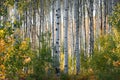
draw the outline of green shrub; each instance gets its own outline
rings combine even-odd
[[[34,52],[34,55],[32,59],[33,71],[33,72],[29,77],[30,79],[30,77],[37,80],[47,80],[45,79],[49,78],[50,75],[50,78],[53,73],[53,71],[52,73],[53,69],[51,65],[52,64],[51,49],[49,45],[49,41],[48,43],[45,39],[47,38],[45,37],[46,35],[45,33],[42,37],[41,35],[42,40],[41,43],[41,48],[37,50],[39,51]]]
[[[91,59],[90,60],[90,67],[93,71],[95,75],[98,79],[99,80],[116,80],[120,78],[119,75],[120,77],[120,57],[118,45],[119,45],[118,43],[118,39],[115,38],[119,38],[115,35],[104,35],[106,36],[102,36],[99,41],[100,41],[100,51],[96,50],[95,51],[95,52]],[[114,33],[116,33],[115,31]],[[119,39],[120,41],[120,38]]]
[[[111,17],[110,15],[109,21],[112,25],[113,26],[119,29],[118,30],[120,33],[120,3],[119,3],[114,7],[114,11],[112,15]]]
[[[27,68],[28,68],[29,70],[28,65],[30,66],[31,59],[32,55],[29,42],[29,39],[27,38],[23,40],[22,39],[20,36],[21,35],[20,33],[20,29],[18,28],[17,27],[14,31],[12,25],[9,21],[5,21],[5,22],[0,25],[4,25],[2,26],[4,27],[0,28],[0,34],[1,32],[0,39],[0,67],[1,65],[5,67],[3,72],[3,68],[2,70],[2,73],[4,73],[4,77],[7,78],[17,80],[21,77],[25,77],[27,75],[29,75],[24,72],[26,71],[22,69]]]

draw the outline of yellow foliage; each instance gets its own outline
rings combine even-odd
[[[25,58],[25,59],[23,63],[25,64],[30,62],[32,60],[30,59],[32,58],[29,57]]]
[[[113,61],[113,66],[118,67],[120,66],[120,61]]]
[[[120,33],[116,30],[118,29],[113,28],[114,36],[114,38],[113,36],[115,43],[116,41],[116,49],[114,49],[114,52],[119,53],[120,53]]]
[[[5,70],[5,66],[4,65],[0,65],[0,69]]]
[[[5,78],[5,66],[2,64],[5,58],[4,57],[4,56],[1,57],[0,55],[0,80],[4,80]],[[2,53],[5,52],[6,48],[6,44],[7,45],[5,41],[3,40],[5,39],[0,39],[0,54],[4,54]],[[3,31],[0,31],[0,33],[3,33]]]
[[[5,26],[10,27],[11,25],[9,21],[6,21],[5,24]]]
[[[5,76],[3,74],[2,75],[0,71],[0,80],[5,80]]]
[[[29,47],[28,42],[29,42],[27,38],[25,40],[21,42],[20,49],[25,50]]]
[[[5,71],[5,65],[3,65],[4,61],[8,59],[10,55],[9,53],[13,50],[13,47],[12,46],[14,42],[14,40],[12,36],[8,36],[4,38],[5,34],[5,31],[4,30],[0,30],[0,80],[4,80],[5,78],[5,74],[6,76]],[[1,56],[1,54],[2,54],[2,55]]]
[[[4,30],[0,30],[0,38],[3,38],[5,33],[5,31]]]
[[[60,58],[61,62],[60,60],[60,66],[61,70],[64,70],[64,63],[63,65],[64,61],[64,55],[65,54],[61,53]]]
[[[104,55],[104,58],[109,59],[111,58],[107,55]]]
[[[120,35],[118,31],[116,30],[118,29],[113,28],[114,35],[114,39],[115,41],[119,41],[120,39]]]
[[[13,37],[8,37],[7,40],[10,44],[13,44],[15,40],[14,39]]]
[[[25,49],[27,48],[27,44],[26,41],[23,41],[21,44],[20,49],[26,50]]]
[[[5,78],[5,66],[4,65],[0,65],[0,80],[4,80]]]
[[[0,53],[5,51],[6,44],[4,40],[2,39],[0,39]]]
[[[88,71],[90,73],[94,73],[93,69],[91,68],[89,68]]]

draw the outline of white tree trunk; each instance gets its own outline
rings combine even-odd
[[[112,5],[113,0],[109,0],[111,1],[108,1],[108,15],[111,16],[112,14],[113,3]],[[108,33],[111,33],[111,24],[109,22],[109,26]]]
[[[54,61],[54,0],[53,0],[52,5],[52,57]],[[54,63],[53,62],[53,64],[54,64]]]
[[[74,18],[73,14],[74,16],[73,11],[73,4],[74,6],[73,2],[75,1],[71,0],[69,2],[69,3],[70,17],[70,21],[69,21],[71,33],[71,44],[70,42],[71,46],[71,60],[72,58],[71,63],[72,63],[71,66],[72,64],[71,68],[72,72],[71,73],[75,72],[74,71],[74,27],[73,22],[74,24],[73,20],[74,22]]]
[[[84,21],[83,22],[84,26],[83,24],[84,28],[84,40],[85,38],[84,45],[84,56],[86,59],[87,55],[87,45],[86,32],[86,16],[85,18],[86,14],[86,7],[85,0],[83,0],[83,11]]]
[[[100,13],[101,17],[101,28],[100,26],[101,30],[101,34],[102,36],[103,28],[103,5],[102,4],[103,0],[100,0],[100,9],[101,15]]]
[[[36,47],[36,0],[34,0],[33,3],[33,20],[32,33],[32,47],[35,51]]]
[[[64,62],[65,60],[64,65],[64,72],[67,73],[68,73],[68,0],[64,0],[64,60],[65,58]]]
[[[107,2],[108,1],[104,0],[104,33],[105,35],[107,31],[106,30],[106,25],[107,27],[106,23],[107,11]]]
[[[94,15],[98,16],[96,18],[96,24],[95,22],[96,26],[96,32],[95,30],[96,34],[95,32],[96,38],[97,40],[100,36],[100,3],[99,2],[101,1],[97,0],[95,2],[95,6],[96,14]],[[98,45],[98,49],[100,52],[100,44],[99,40],[97,44]]]
[[[74,6],[75,14],[74,15],[75,19],[76,33],[76,45],[75,49],[76,59],[76,74],[78,74],[80,70],[80,57],[79,44],[79,0],[75,0],[74,4],[75,8]]]
[[[89,10],[90,14],[89,16],[90,18],[90,44],[89,42],[90,48],[88,49],[91,49],[89,51],[91,56],[92,55],[94,48],[94,32],[93,19],[93,4],[94,0],[90,0],[90,12]]]
[[[56,32],[56,38],[55,49],[56,47],[55,54],[55,67],[56,73],[59,77],[60,71],[60,67],[59,69],[60,65],[60,54],[59,47],[60,46],[59,43],[60,45],[59,41],[60,43],[59,36],[60,22],[60,0],[57,0],[56,3],[56,30],[55,28]]]

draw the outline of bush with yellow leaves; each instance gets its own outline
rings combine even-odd
[[[99,41],[100,41],[100,50],[96,49],[95,50],[94,54],[90,60],[89,66],[91,67],[96,76],[97,76],[98,80],[116,80],[120,79],[119,75],[120,77],[120,46],[119,48],[120,43],[119,45],[120,39],[120,35],[118,31],[114,28],[113,29],[113,34],[108,34],[101,37]]]
[[[29,41],[23,40],[24,41],[20,41],[20,43],[17,43],[13,46],[12,46],[9,48],[8,49],[6,52],[6,54],[8,54],[6,57],[6,59],[4,63],[5,63],[6,71],[6,77],[14,79],[14,78],[19,77],[17,78],[22,77],[28,75],[24,69],[25,68],[27,68],[29,71],[29,66],[27,66],[31,64],[31,57],[32,55],[29,44]]]
[[[0,80],[4,80],[5,78],[5,66],[2,64],[0,64]]]
[[[6,49],[6,45],[7,45],[4,39],[5,33],[6,32],[2,29],[0,29],[0,80],[4,80],[5,78],[5,67],[3,63],[5,58],[4,56],[5,54],[4,53]]]
[[[21,37],[17,38],[14,36],[17,36],[15,35],[20,36],[19,32],[20,34],[20,31],[18,27],[13,33],[13,30],[10,23],[9,22],[5,22],[7,23],[3,24],[10,27],[6,27],[0,28],[0,80],[3,80],[7,78],[9,79],[16,80],[20,78],[20,77],[24,77],[28,75],[24,69],[25,68],[27,68],[27,72],[28,71],[31,64],[32,51],[31,51],[29,43],[29,38],[27,38],[23,40],[22,41]]]

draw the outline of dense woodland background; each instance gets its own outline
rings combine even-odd
[[[119,80],[120,78],[120,0],[0,0],[0,80]]]

